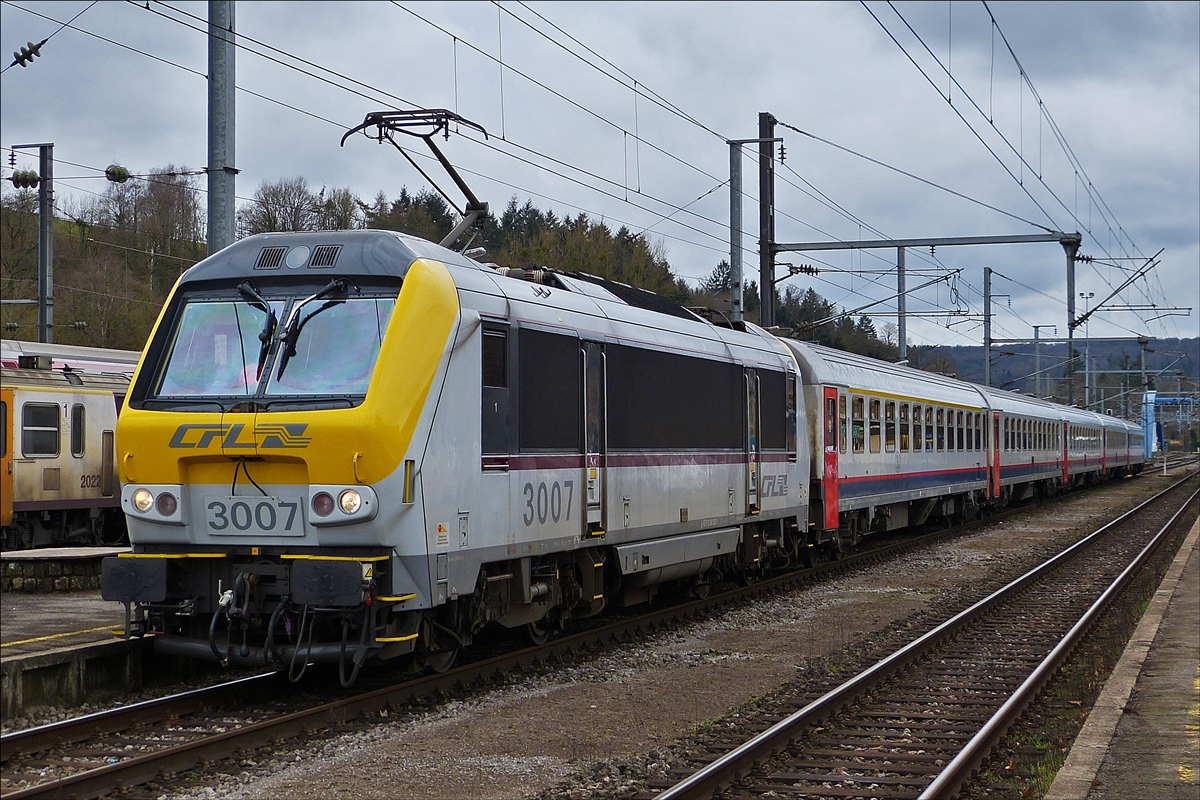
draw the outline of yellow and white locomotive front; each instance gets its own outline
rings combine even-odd
[[[118,427],[117,454],[133,552],[104,562],[103,594],[135,609],[130,632],[162,632],[157,648],[186,655],[258,663],[294,657],[303,644],[300,663],[391,654],[410,651],[419,635],[417,609],[430,607],[430,570],[421,511],[414,502],[417,468],[459,314],[456,285],[429,244],[383,231],[263,234],[243,240],[187,270],[168,299],[134,378]]]

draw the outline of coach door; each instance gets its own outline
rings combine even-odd
[[[838,389],[827,387],[824,390],[824,448],[822,485],[823,489],[824,529],[829,530],[837,529],[839,520],[838,475]]]
[[[1069,423],[1065,421],[1062,424],[1062,477],[1064,484],[1069,482],[1070,439],[1069,434]]]
[[[585,498],[586,508],[584,536],[602,536],[607,529],[605,495],[606,488],[605,383],[605,358],[602,344],[595,342],[585,342],[583,346],[584,365],[585,451]]]
[[[993,498],[999,498],[1001,493],[1001,423],[999,411],[993,411],[993,428],[991,442],[991,494]]]
[[[13,494],[13,389],[1,389],[0,394],[0,526],[8,527],[11,523]]]
[[[746,514],[755,515],[759,513],[759,462],[760,458],[759,401],[759,380],[755,370],[746,370],[746,441]]]

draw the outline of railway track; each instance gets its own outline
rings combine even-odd
[[[748,740],[712,743],[707,753],[698,755],[694,772],[662,792],[643,795],[661,800],[714,797],[893,798],[937,798],[954,796],[1099,617],[1178,525],[1194,518],[1200,480],[1189,476],[822,696],[807,703],[797,699],[793,713],[759,719],[761,731]]]
[[[988,518],[948,529],[886,541],[839,560],[808,569],[794,570],[739,588],[589,627],[537,646],[486,657],[441,674],[428,675],[329,701],[328,692],[301,692],[273,672],[0,736],[5,800],[35,797],[96,797],[119,788],[135,786],[241,752],[377,714],[382,709],[448,691],[641,632],[708,613],[725,606],[758,598],[865,567],[1028,511],[1029,506],[1019,506]]]

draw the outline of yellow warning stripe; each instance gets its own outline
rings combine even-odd
[[[0,648],[27,644],[88,633],[92,633],[111,629],[111,625],[106,625],[89,629],[46,635],[32,638],[8,642],[0,643]]]
[[[416,597],[416,592],[399,596],[376,596],[375,600],[383,602],[403,602],[412,599]]]

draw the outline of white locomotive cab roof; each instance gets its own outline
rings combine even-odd
[[[805,384],[845,386],[849,388],[915,398],[923,400],[974,406],[982,406],[982,398],[974,385],[938,374],[890,363],[808,342],[784,338],[785,343],[797,354]]]

